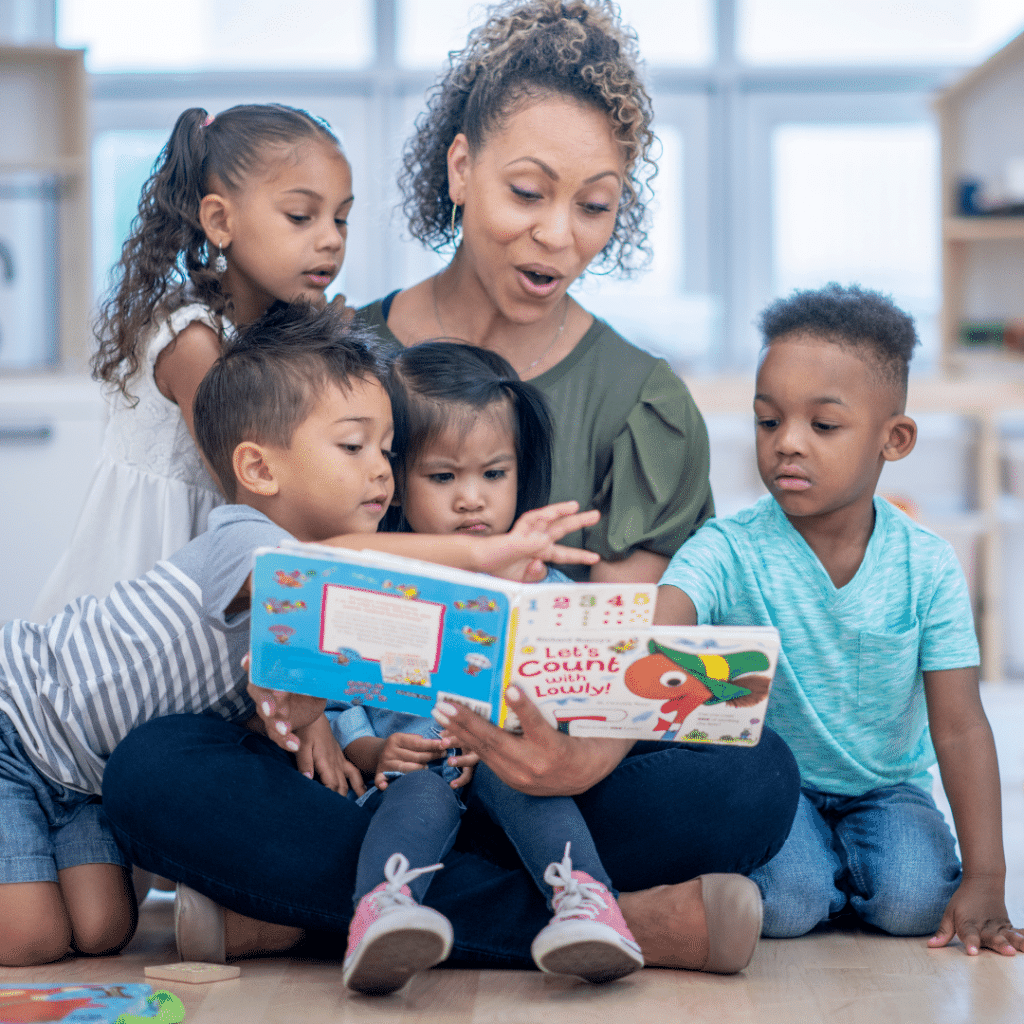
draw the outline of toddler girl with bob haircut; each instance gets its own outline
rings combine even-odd
[[[365,801],[375,811],[360,852],[344,978],[347,987],[371,994],[395,991],[414,973],[446,959],[453,941],[451,924],[436,911],[420,906],[438,862],[452,847],[464,806],[457,793],[473,778],[469,801],[483,808],[508,835],[531,876],[554,910],[552,921],[535,937],[530,952],[540,970],[604,983],[642,968],[644,959],[618,908],[617,895],[580,811],[572,797],[534,797],[507,787],[473,752],[461,753],[432,719],[356,705],[340,713],[327,712],[345,756],[376,782]],[[425,534],[504,535],[520,515],[547,503],[551,474],[552,423],[543,396],[496,353],[465,345],[430,341],[402,352],[391,366],[389,382],[395,425],[395,447],[401,454],[396,470],[396,504],[391,513],[393,528]],[[569,582],[562,574],[550,569],[545,582]],[[447,705],[441,701],[435,716],[443,727]]]

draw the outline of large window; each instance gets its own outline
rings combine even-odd
[[[925,344],[917,368],[934,366],[939,289],[937,251],[939,205],[937,142],[931,104],[935,91],[1024,28],[1023,0],[620,0],[623,16],[636,30],[647,63],[662,150],[651,233],[656,256],[649,272],[628,282],[588,276],[576,286],[580,300],[636,341],[668,357],[685,372],[747,371],[756,352],[755,314],[776,295],[837,280],[882,288],[917,316]],[[469,0],[355,0],[312,6],[287,0],[183,0],[173,5],[147,0],[57,0],[57,37],[61,45],[86,45],[93,78],[95,277],[100,289],[134,212],[138,189],[179,111],[195,104],[216,112],[236,102],[275,100],[304,107],[332,122],[353,162],[356,197],[346,267],[337,288],[361,304],[441,267],[442,258],[409,241],[396,210],[395,174],[403,140],[449,50],[459,47],[485,7]]]

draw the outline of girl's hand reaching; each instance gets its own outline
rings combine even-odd
[[[327,305],[331,308],[339,311],[343,323],[347,324],[353,321],[358,310],[354,307],[347,305],[347,300],[345,295],[339,293],[334,296]]]
[[[579,502],[565,501],[533,510],[522,515],[513,525],[507,534],[496,535],[478,540],[482,550],[478,560],[479,571],[515,581],[536,582],[543,579],[547,571],[545,563],[592,565],[601,560],[597,554],[582,549],[560,545],[558,541],[571,533],[596,524],[600,517],[598,510],[579,512]]]

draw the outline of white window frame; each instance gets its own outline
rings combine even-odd
[[[736,0],[709,0],[715,8],[717,57],[707,68],[649,68],[657,124],[671,124],[683,135],[685,150],[684,222],[685,290],[713,294],[721,311],[719,335],[710,359],[683,369],[702,372],[744,372],[752,360],[752,318],[771,296],[771,132],[777,124],[816,120],[884,123],[929,119],[932,92],[962,73],[962,67],[849,67],[795,68],[745,67],[735,61]],[[398,196],[393,179],[411,108],[433,83],[434,74],[397,68],[395,60],[395,0],[375,0],[376,62],[366,70],[317,73],[288,72],[94,75],[91,79],[92,128],[94,135],[112,129],[169,129],[180,110],[195,104],[217,111],[237,102],[277,101],[306,107],[337,122],[353,159],[357,211],[351,231],[344,286],[351,298],[364,302],[415,281],[404,271],[430,263],[410,254],[403,219],[390,213]],[[52,35],[56,0],[20,0],[35,3]]]

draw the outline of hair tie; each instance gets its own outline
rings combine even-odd
[[[202,123],[201,127],[205,128],[211,125],[215,119],[215,115],[209,113]]]

